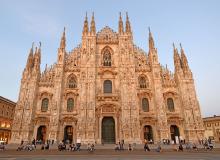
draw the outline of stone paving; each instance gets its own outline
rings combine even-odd
[[[37,150],[31,151],[16,151],[15,146],[8,146],[5,151],[0,151],[0,160],[61,160],[59,159],[65,160],[76,159],[83,160],[87,159],[98,160],[138,160],[153,159],[174,160],[178,159],[183,160],[220,160],[220,148],[218,144],[212,151],[207,151],[201,148],[197,151],[188,151],[184,150],[183,152],[179,152],[173,151],[171,145],[167,146],[168,145],[162,145],[163,151],[160,153],[156,152],[153,145],[150,146],[151,150],[150,152],[143,151],[143,145],[137,145],[134,151],[126,151],[128,150],[120,151],[115,151],[109,148],[113,147],[113,145],[103,145],[105,146],[97,145],[95,150],[92,154],[85,150],[86,146],[82,146],[82,150],[73,152],[69,151],[58,151],[55,145],[49,150],[40,150],[40,146],[37,146]]]
[[[116,152],[112,150],[97,150],[93,153],[88,153],[87,151],[73,152],[66,151],[60,152],[55,150],[43,151],[38,150],[36,151],[22,151],[18,152],[13,150],[10,150],[6,151],[0,151],[0,160],[61,160],[59,159],[65,160],[76,159],[83,160],[87,159],[98,160],[134,160],[155,159],[174,160],[178,159],[183,160],[181,159],[192,160],[216,160],[220,159],[220,150],[205,151],[191,152],[185,152],[187,151],[182,152],[164,151],[160,153],[152,151],[150,152],[145,152],[141,150],[136,150],[131,152],[127,151]]]

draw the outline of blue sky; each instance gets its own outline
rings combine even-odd
[[[26,63],[27,58],[32,42],[38,43],[40,40],[42,43],[42,60],[41,69],[45,68],[45,64],[53,64],[56,60],[57,50],[64,25],[66,26],[67,44],[67,50],[70,51],[80,43],[81,39],[82,27],[85,14],[88,11],[89,21],[94,10],[97,31],[107,25],[117,31],[119,12],[121,12],[125,21],[125,13],[128,12],[130,19],[134,37],[135,44],[148,51],[148,27],[150,26],[154,36],[155,44],[158,49],[159,59],[162,65],[167,65],[173,71],[173,52],[172,45],[173,41],[179,48],[179,43],[181,42],[188,58],[189,64],[194,76],[197,93],[201,108],[202,114],[204,116],[220,115],[220,85],[219,81],[220,77],[220,61],[220,1],[216,0],[137,0],[133,1],[123,0],[92,0],[35,0],[37,1],[29,0],[1,0],[0,7],[0,95],[15,101],[17,101],[19,91],[21,75]]]

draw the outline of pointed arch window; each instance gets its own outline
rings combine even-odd
[[[48,98],[44,98],[42,101],[41,106],[41,110],[42,112],[46,112],[48,110],[49,100]]]
[[[77,83],[75,77],[71,76],[68,81],[68,88],[77,88]]]
[[[175,111],[174,108],[174,102],[172,98],[168,98],[167,101],[167,105],[168,109],[170,112],[174,112]]]
[[[111,66],[112,62],[111,61],[111,54],[109,50],[107,48],[104,52],[103,57],[103,66]]]
[[[67,112],[72,112],[74,108],[74,99],[72,98],[68,98],[67,103]]]
[[[149,102],[147,98],[143,98],[142,101],[142,110],[145,112],[149,112]]]
[[[142,88],[148,88],[149,82],[148,84],[148,80],[144,77],[140,77],[139,80],[139,87]]]
[[[104,90],[104,93],[112,93],[112,81],[108,80],[105,80],[104,83],[104,88],[103,86]]]

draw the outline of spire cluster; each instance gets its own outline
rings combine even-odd
[[[124,34],[125,33],[129,35],[133,34],[132,33],[131,26],[129,19],[128,13],[126,11],[126,19],[125,32],[124,31],[123,22],[121,14],[121,13],[120,11],[119,15],[118,30],[119,35],[120,34]]]
[[[173,42],[174,58],[175,71],[177,71],[177,72],[182,70],[184,73],[189,72],[190,70],[189,66],[188,65],[188,61],[183,48],[180,42],[180,53],[179,55],[178,50],[175,46]]]
[[[94,12],[92,13],[92,17],[90,25],[90,30],[89,27],[87,13],[86,14],[85,21],[84,19],[83,32],[83,36],[88,35],[90,32],[90,35],[95,35],[96,33],[96,27],[95,22]]]
[[[32,43],[32,46],[30,50],[26,65],[26,70],[28,71],[32,71],[33,68],[38,69],[39,69],[41,61],[41,41],[39,44],[39,48],[37,47],[36,47],[34,52],[34,43]]]

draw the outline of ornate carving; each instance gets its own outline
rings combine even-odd
[[[118,34],[112,30],[112,29],[107,26],[105,27],[101,30],[101,31],[97,33],[97,42],[98,44],[102,43],[109,44],[109,43],[112,44],[117,44],[118,42]]]

